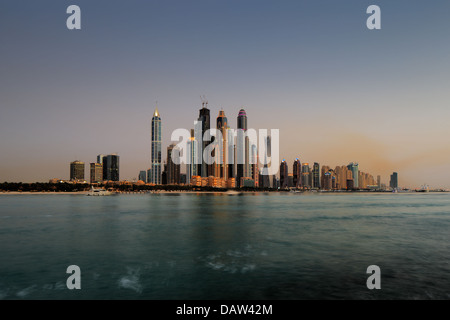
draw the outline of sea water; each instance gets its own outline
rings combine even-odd
[[[450,298],[450,193],[414,193],[410,194],[366,193],[338,194],[252,193],[236,195],[196,193],[190,194],[171,193],[88,197],[81,195],[0,195],[0,299],[446,299]],[[78,265],[81,271],[81,290],[69,290],[65,284],[69,275],[66,271],[69,265]],[[369,265],[378,265],[381,271],[381,289],[368,290],[366,283],[369,276],[366,272]]]

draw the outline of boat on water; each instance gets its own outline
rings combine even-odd
[[[108,196],[113,194],[113,192],[104,189],[100,189],[94,188],[92,187],[90,191],[87,194],[87,196]]]
[[[417,189],[414,191],[419,192],[429,192],[429,186],[425,184],[423,185],[422,185],[420,189]]]

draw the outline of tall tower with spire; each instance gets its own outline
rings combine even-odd
[[[161,123],[161,118],[157,107],[157,105],[152,118],[151,126],[152,124],[151,139],[151,179],[150,183],[158,185],[162,184],[161,165],[161,146],[162,142]]]
[[[210,111],[208,108],[208,102],[205,100],[202,101],[202,107],[199,111],[199,116],[198,121],[201,122],[201,137],[205,138],[204,135],[210,128]],[[198,165],[198,174],[203,177],[207,177],[213,174],[213,166],[206,163],[204,158],[202,155],[202,163]],[[206,148],[211,142],[207,139],[203,139],[202,146],[202,150],[199,150],[203,156],[203,152]]]

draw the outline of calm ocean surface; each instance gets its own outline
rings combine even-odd
[[[450,193],[408,194],[260,194],[240,195],[202,194],[121,195],[108,197],[87,197],[83,195],[0,195],[0,299],[450,299]],[[81,269],[81,290],[67,290],[66,284],[68,265],[78,265]],[[366,285],[368,265],[378,265],[381,269],[381,290],[368,290]]]

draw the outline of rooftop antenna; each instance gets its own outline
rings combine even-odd
[[[205,95],[201,96],[200,97],[202,101],[202,108],[208,107],[207,106],[208,104],[208,100],[207,100]]]

